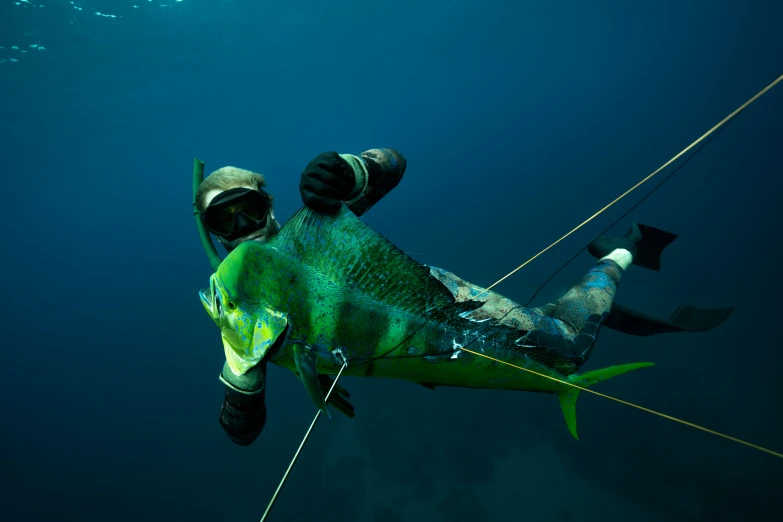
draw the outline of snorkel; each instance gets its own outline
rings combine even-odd
[[[197,228],[202,246],[208,258],[213,271],[217,271],[218,266],[221,264],[222,260],[216,249],[209,233],[201,219],[201,215],[198,209],[196,199],[196,195],[201,184],[204,178],[204,163],[197,158],[194,158],[193,177],[193,184],[192,188],[194,213]]]

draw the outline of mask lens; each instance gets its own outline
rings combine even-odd
[[[234,216],[233,212],[225,211],[221,209],[210,213],[210,218],[208,222],[208,225],[211,230],[221,235],[226,235],[230,233],[233,226]]]
[[[268,200],[257,191],[253,191],[233,205],[232,213],[240,211],[252,219],[259,220],[266,216],[268,208]]]
[[[240,212],[248,218],[256,221],[265,220],[269,205],[268,195],[259,191],[248,189],[233,189],[217,195],[207,208],[204,214],[204,222],[211,231],[222,236],[230,235],[234,228],[236,214]]]

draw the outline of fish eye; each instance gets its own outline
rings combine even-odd
[[[231,310],[233,310],[236,308],[236,304],[233,301],[227,300],[226,303],[227,308]]]

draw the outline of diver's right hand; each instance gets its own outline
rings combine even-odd
[[[355,173],[349,164],[336,152],[323,152],[310,161],[301,175],[300,186],[300,194],[305,205],[318,212],[325,213],[333,213],[339,210],[342,204],[353,192],[355,183]]]

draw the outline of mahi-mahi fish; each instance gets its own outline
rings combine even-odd
[[[201,302],[220,329],[227,364],[235,375],[242,375],[265,360],[293,371],[303,383],[313,402],[325,412],[326,405],[319,375],[335,375],[347,361],[343,375],[404,379],[428,386],[448,386],[544,392],[558,395],[569,431],[577,438],[575,406],[580,389],[620,374],[653,364],[644,362],[613,366],[582,373],[542,353],[545,349],[523,345],[524,331],[503,325],[487,325],[470,319],[470,312],[483,304],[480,300],[459,303],[427,267],[415,261],[343,206],[336,214],[324,215],[303,207],[281,229],[277,235],[266,242],[244,241],[224,259],[210,280],[210,287],[200,291]],[[471,350],[540,374],[528,372],[463,350],[468,345]]]

